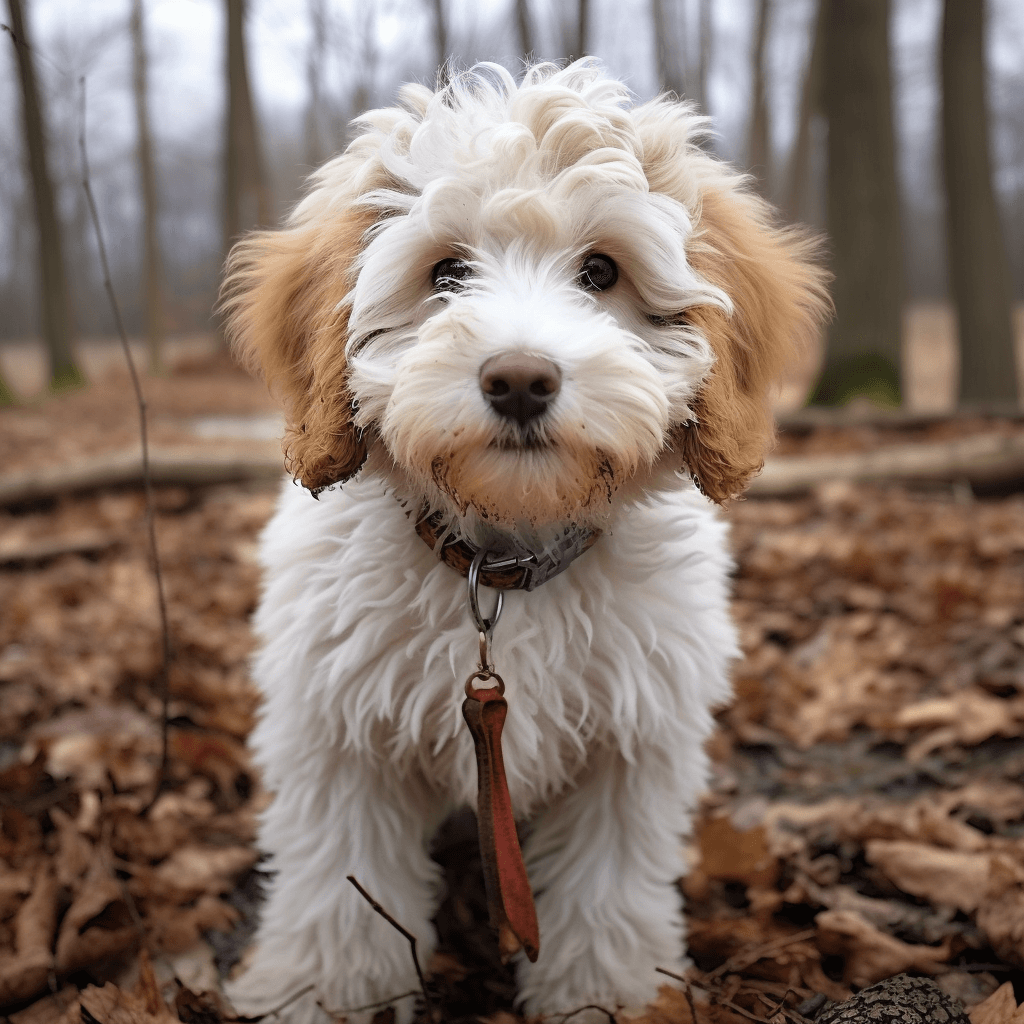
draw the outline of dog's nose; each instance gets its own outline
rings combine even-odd
[[[519,352],[511,352],[492,356],[483,363],[480,369],[480,387],[486,399],[494,410],[504,417],[516,420],[522,428],[530,421],[542,415],[558,394],[561,384],[561,372],[555,363],[543,357]]]

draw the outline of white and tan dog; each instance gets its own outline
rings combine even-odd
[[[251,234],[232,252],[225,295],[230,337],[286,403],[289,482],[262,540],[265,592],[254,624],[262,645],[253,669],[265,703],[251,744],[273,799],[259,832],[274,874],[251,966],[232,990],[240,1010],[265,1010],[307,985],[314,990],[285,1011],[293,1020],[349,1011],[417,988],[408,946],[344,880],[351,873],[431,950],[440,871],[426,851],[433,830],[451,808],[476,801],[473,743],[460,714],[464,682],[477,662],[463,576],[439,559],[415,529],[426,518],[470,549],[558,563],[564,546],[601,534],[568,568],[532,592],[509,591],[492,649],[510,706],[503,744],[513,810],[532,825],[524,853],[540,922],[541,957],[518,966],[519,991],[528,1013],[644,1005],[663,981],[655,967],[680,968],[686,946],[677,880],[684,869],[680,843],[706,779],[711,709],[729,699],[728,669],[738,650],[729,616],[727,532],[712,506],[738,493],[760,466],[773,434],[768,392],[796,343],[814,331],[828,304],[807,236],[775,226],[772,212],[740,175],[698,147],[707,124],[689,105],[664,98],[639,105],[593,61],[531,67],[518,85],[500,66],[480,65],[438,91],[407,85],[398,108],[372,111],[348,150],[322,168],[283,231]]]

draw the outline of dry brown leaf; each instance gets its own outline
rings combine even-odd
[[[764,887],[773,885],[778,875],[778,862],[769,848],[765,829],[761,826],[745,831],[738,830],[726,815],[705,821],[698,826],[698,838],[701,852],[700,869],[708,878],[743,883],[752,886]]]
[[[65,812],[58,807],[50,808],[49,815],[57,830],[59,844],[57,854],[54,859],[57,877],[62,885],[72,888],[86,871],[94,858],[93,847],[87,838],[81,834],[75,821]]]
[[[195,845],[188,845],[176,851],[152,873],[157,884],[192,894],[192,898],[204,893],[217,895],[230,891],[237,877],[254,864],[259,854],[253,849],[241,846],[223,847],[207,847]]]
[[[1008,961],[1019,966],[1024,965],[1024,889],[1015,888],[992,898],[979,908],[976,921],[997,954]],[[998,892],[998,881],[995,886]]]
[[[945,906],[954,907],[968,913],[975,911],[985,900],[990,888],[992,853],[966,853],[913,842],[901,841],[872,840],[865,844],[865,854],[868,862],[877,867],[895,884],[905,892]]]
[[[139,979],[135,986],[133,994],[142,1003],[143,1007],[148,1014],[157,1019],[164,1019],[168,1021],[176,1021],[175,1015],[171,1013],[162,995],[152,967],[152,963],[147,951],[144,946],[140,951],[139,960]]]
[[[1024,729],[1024,699],[1018,698],[1010,700],[993,697],[976,689],[969,689],[949,697],[917,702],[902,709],[894,716],[894,725],[901,728],[928,728],[933,730],[907,748],[906,757],[912,763],[917,762],[939,747],[957,743],[973,746],[993,736],[1011,737],[1020,735]]]
[[[138,942],[140,936],[120,885],[111,875],[100,857],[95,857],[90,871],[61,924],[56,947],[56,968],[61,974],[77,970],[116,954],[122,954]]]
[[[854,911],[829,910],[818,914],[815,920],[819,932],[818,943],[823,952],[844,956],[844,982],[863,988],[885,978],[909,971],[916,971],[931,974],[945,965],[950,955],[950,947],[948,939],[939,947],[911,945],[880,931]]]
[[[13,1024],[58,1024],[73,1004],[77,1009],[79,990],[73,985],[66,985],[61,989],[36,1001],[24,1009],[7,1015],[8,1020]],[[80,1024],[80,1020],[75,1020],[73,1024]]]
[[[58,884],[48,863],[44,862],[39,865],[34,878],[32,892],[19,909],[15,922],[15,955],[0,958],[0,1005],[27,999],[45,989],[48,975],[53,965],[51,946],[56,925],[57,911]]]
[[[985,1000],[968,1011],[972,1024],[1024,1024],[1024,1005],[1018,1006],[1015,999],[1013,986],[1011,982],[1006,982]]]
[[[93,986],[87,987],[80,995],[80,1007],[103,1024],[178,1024],[176,1016],[172,1015],[165,1005],[155,1013],[148,1011],[145,999],[131,993],[123,991],[112,983],[108,982],[100,988]],[[73,1019],[74,1007],[68,1015]]]
[[[185,951],[193,947],[204,933],[211,931],[230,932],[239,918],[238,912],[222,900],[210,895],[203,895],[190,906],[172,906],[154,903],[149,906],[146,920],[148,937],[155,947],[171,955]]]

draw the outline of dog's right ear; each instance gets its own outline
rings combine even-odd
[[[344,302],[354,283],[354,263],[373,218],[362,212],[343,211],[329,218],[323,216],[280,231],[256,231],[241,239],[230,252],[220,307],[226,318],[226,334],[236,354],[249,369],[263,376],[271,390],[284,402],[287,426],[283,444],[286,469],[314,494],[329,485],[349,480],[362,466],[368,450],[355,426],[345,353],[350,308]]]

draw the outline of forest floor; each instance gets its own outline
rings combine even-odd
[[[668,986],[642,1020],[673,1023],[808,1020],[820,1002],[903,972],[929,976],[973,1011],[974,1024],[1024,1021],[1024,803],[1024,493],[981,496],[957,481],[927,488],[825,482],[799,497],[739,501],[728,511],[736,557],[735,611],[745,654],[735,673],[737,696],[711,742],[714,778],[686,854],[692,869],[682,883],[693,964],[687,993]],[[13,1024],[215,1023],[233,1017],[212,993],[240,956],[251,930],[260,877],[254,836],[256,814],[268,801],[244,746],[258,704],[246,672],[252,641],[247,622],[258,596],[257,537],[275,502],[273,483],[156,488],[157,526],[172,642],[168,781],[157,793],[161,732],[159,618],[146,550],[143,495],[135,488],[111,488],[36,500],[0,510],[0,1007]],[[443,1019],[515,1024],[513,976],[500,963],[484,922],[480,879],[454,870],[474,860],[475,838],[463,819],[446,827],[435,852],[449,880],[430,986]],[[0,412],[0,474],[71,463],[134,443],[137,414],[125,374],[112,370],[90,390]],[[146,380],[155,443],[177,443],[217,417],[275,423],[265,391],[221,359],[192,354],[167,377]],[[801,429],[781,439],[786,454],[887,444],[901,431],[835,426]],[[900,440],[946,437],[961,428],[941,420]],[[1024,431],[1020,420],[993,424],[1006,433]]]

